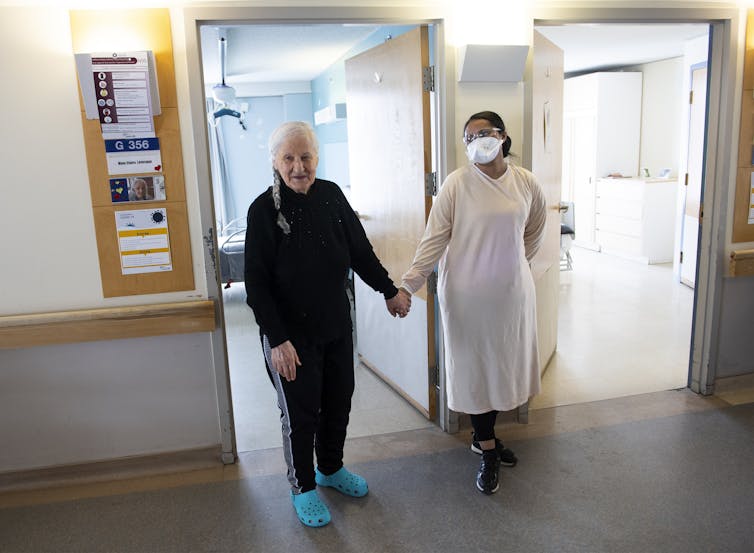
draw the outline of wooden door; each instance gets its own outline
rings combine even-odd
[[[685,187],[685,202],[681,238],[681,257],[680,274],[681,282],[693,288],[695,284],[697,261],[697,254],[700,224],[700,211],[702,195],[702,177],[704,162],[704,145],[705,127],[707,70],[706,66],[692,70],[691,84],[688,155],[687,168],[687,183]]]
[[[431,202],[425,191],[425,173],[431,172],[430,93],[424,91],[422,68],[429,65],[428,31],[426,26],[421,26],[345,61],[348,143],[352,202],[360,217],[376,253],[396,284],[411,262],[424,229]],[[387,311],[382,297],[356,278],[355,289],[357,351],[361,360],[429,419],[435,416],[434,382],[430,377],[435,372],[434,297],[424,288],[414,297],[410,315],[403,319],[392,318]]]
[[[534,31],[531,63],[527,83],[527,127],[529,138],[525,152],[531,150],[531,159],[525,161],[544,190],[547,201],[547,216],[544,243],[532,262],[532,268],[537,294],[537,322],[540,360],[543,373],[556,349],[560,274],[560,213],[559,208],[561,197],[563,146],[563,94],[564,80],[563,51],[538,32]]]

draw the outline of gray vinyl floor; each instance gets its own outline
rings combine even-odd
[[[224,481],[0,509],[0,551],[5,553],[124,552],[431,552],[488,551],[565,552],[750,552],[754,547],[754,403],[604,425],[509,442],[521,459],[518,467],[502,469],[501,491],[491,497],[480,494],[472,483],[479,460],[462,442],[445,442],[444,449],[355,463],[351,467],[369,479],[370,495],[360,499],[347,498],[328,488],[320,492],[333,513],[333,523],[322,529],[308,529],[296,520],[282,472]]]
[[[357,368],[357,387],[345,455],[348,466],[368,478],[371,493],[364,499],[346,498],[327,488],[320,493],[332,511],[333,523],[319,530],[301,526],[290,503],[280,442],[278,412],[261,361],[256,327],[237,284],[227,291],[226,313],[239,458],[235,465],[223,466],[213,460],[205,468],[129,477],[116,472],[112,480],[67,482],[42,489],[0,488],[0,553],[322,552],[502,552],[754,552],[754,378],[716,386],[716,397],[704,398],[683,389],[686,376],[693,291],[674,282],[668,266],[642,266],[581,250],[574,252],[574,270],[562,273],[559,351],[543,377],[543,392],[532,401],[529,424],[503,423],[497,432],[521,459],[518,467],[502,470],[501,491],[487,498],[473,487],[479,458],[468,450],[469,429],[450,436],[428,422],[363,366]]]

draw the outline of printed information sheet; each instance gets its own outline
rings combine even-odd
[[[163,208],[153,209],[119,211],[115,213],[117,231],[119,244],[122,275],[167,271],[172,271],[166,210]]]
[[[100,122],[103,136],[106,140],[134,138],[151,138],[155,136],[153,123],[147,52],[128,52],[124,53],[102,53],[92,54],[91,61]]]

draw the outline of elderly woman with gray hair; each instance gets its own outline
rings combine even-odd
[[[317,495],[316,485],[331,487],[349,496],[360,497],[368,493],[367,481],[343,467],[343,452],[354,384],[352,325],[346,287],[348,272],[351,267],[370,287],[384,295],[389,314],[404,317],[410,308],[410,296],[404,291],[399,292],[376,256],[360,222],[337,184],[317,178],[318,150],[316,137],[310,125],[303,122],[286,122],[272,132],[269,142],[273,171],[273,185],[253,201],[249,209],[245,249],[245,280],[247,299],[259,326],[267,371],[275,387],[281,415],[284,454],[287,466],[293,504],[300,522],[308,526],[325,526],[331,518],[327,507]],[[314,451],[318,465],[314,469]]]

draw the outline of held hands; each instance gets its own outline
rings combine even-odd
[[[409,312],[411,305],[411,294],[405,289],[401,288],[395,296],[387,300],[386,299],[387,310],[393,317],[398,316],[403,319]]]
[[[296,367],[302,364],[293,345],[289,340],[271,349],[271,355],[273,367],[277,372],[289,382],[295,380],[296,376]]]

